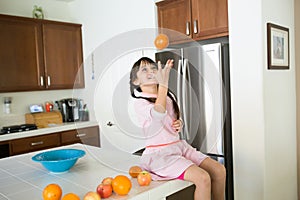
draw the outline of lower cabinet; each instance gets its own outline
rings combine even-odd
[[[47,135],[38,136],[32,137],[19,139],[13,140],[11,142],[11,155],[15,155],[34,151],[48,148],[60,146],[60,135],[58,134],[49,134]]]
[[[195,185],[192,185],[188,187],[173,194],[166,197],[166,200],[177,200],[179,199],[192,200],[194,199]]]
[[[10,148],[9,142],[0,142],[0,159],[3,158],[8,157],[10,154],[9,146]]]
[[[70,144],[79,143],[85,144],[93,146],[100,147],[100,131],[98,126],[94,126],[92,127],[83,128],[79,129],[76,129],[55,133],[48,134],[39,136],[35,136],[26,138],[17,139],[5,142],[4,144],[0,143],[0,149],[7,149],[6,153],[2,155],[0,153],[0,158],[36,151]],[[4,152],[6,151],[1,151]]]
[[[100,147],[99,131],[99,127],[98,126],[94,126],[96,127],[83,128],[75,130],[61,132],[61,143],[62,145],[66,145],[76,143],[80,143],[98,147]]]

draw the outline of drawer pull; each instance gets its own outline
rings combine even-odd
[[[77,134],[76,136],[77,138],[84,137],[87,135],[84,133],[80,133],[82,134]]]
[[[43,143],[43,141],[38,141],[40,142],[32,142],[31,145],[32,146],[42,145]]]

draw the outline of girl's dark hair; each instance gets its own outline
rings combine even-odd
[[[134,98],[139,98],[144,99],[152,103],[155,103],[156,99],[156,98],[138,97],[134,94],[134,90],[136,90],[140,92],[142,92],[140,87],[132,83],[137,79],[137,73],[139,69],[142,62],[152,64],[156,66],[156,63],[151,59],[147,57],[143,57],[134,63],[134,64],[131,70],[130,75],[130,88],[131,96]],[[176,115],[177,120],[178,119],[180,118],[180,114],[179,107],[176,101],[176,97],[168,88],[168,92],[167,94],[170,98],[172,100],[174,111]]]

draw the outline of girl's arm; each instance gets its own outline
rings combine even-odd
[[[173,60],[169,59],[166,64],[164,68],[162,69],[161,63],[162,62],[158,61],[158,70],[156,76],[156,78],[159,84],[157,98],[155,102],[154,108],[157,112],[164,113],[165,113],[166,109],[166,102],[168,89],[168,85],[170,69],[173,67]]]

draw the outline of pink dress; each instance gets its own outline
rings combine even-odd
[[[144,99],[137,99],[135,103],[135,109],[138,116],[138,120],[146,138],[146,148],[141,158],[141,167],[145,170],[149,171],[152,175],[152,180],[168,180],[177,178],[190,166],[194,164],[199,165],[207,156],[198,151],[192,147],[184,140],[180,140],[179,134],[171,127],[176,117],[173,108],[172,100],[167,96],[166,113],[160,113],[154,110],[154,104]],[[152,97],[156,97],[156,95],[143,93],[140,93],[135,96]]]

